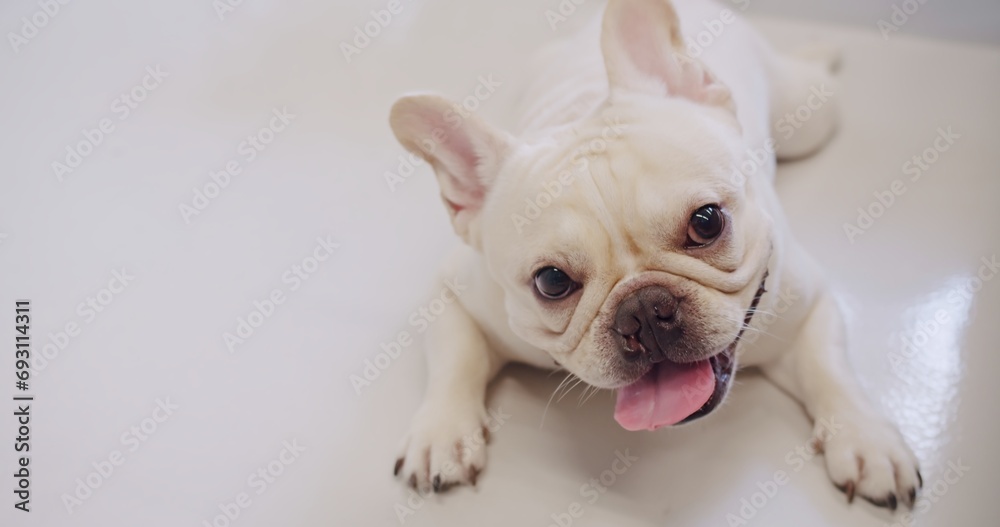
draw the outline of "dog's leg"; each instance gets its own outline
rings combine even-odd
[[[799,158],[813,153],[826,143],[833,133],[837,124],[837,88],[832,73],[839,63],[839,55],[835,48],[817,45],[802,48],[791,56],[781,55],[769,50],[765,61],[771,84],[771,132],[776,144],[776,154],[779,160]]]
[[[841,313],[828,292],[820,292],[807,317],[803,327],[788,353],[776,362],[762,366],[763,372],[778,385],[802,402],[814,421],[814,444],[825,456],[828,473],[834,484],[847,493],[849,501],[856,494],[878,505],[895,509],[898,502],[912,507],[917,491],[922,484],[918,469],[918,461],[895,427],[868,401],[849,366],[846,355],[845,334]]]
[[[486,461],[486,443],[489,438],[485,400],[487,384],[503,364],[489,349],[485,338],[476,324],[459,302],[449,305],[442,315],[427,329],[425,342],[428,358],[428,385],[423,402],[411,423],[409,433],[404,437],[394,468],[394,474],[402,477],[405,482],[422,492],[433,490],[437,492],[462,483],[474,484]]]

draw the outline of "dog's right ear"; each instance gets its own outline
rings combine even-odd
[[[436,95],[414,95],[402,97],[394,104],[390,113],[390,124],[397,139],[408,150],[422,157],[434,168],[439,184],[442,198],[450,215],[455,232],[467,243],[475,247],[479,246],[478,218],[485,198],[505,158],[515,142],[510,135],[490,126],[477,116],[460,110],[458,105]]]
[[[684,98],[697,103],[733,109],[730,91],[716,78],[700,60],[686,55],[678,17],[670,0],[609,0],[602,22],[601,47],[612,93],[619,91],[635,91]]]

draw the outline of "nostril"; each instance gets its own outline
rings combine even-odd
[[[666,288],[659,286],[649,286],[638,291],[636,295],[641,305],[646,323],[674,323],[678,307],[678,301]]]
[[[676,298],[663,286],[647,286],[623,298],[615,314],[613,327],[623,360],[632,362],[642,359],[654,364],[666,360],[664,346],[670,346],[676,340],[680,315]]]
[[[638,339],[636,334],[633,334],[624,336],[623,354],[622,354],[625,359],[631,362],[639,359],[646,351],[643,345]]]
[[[672,322],[675,317],[676,309],[674,305],[669,306],[665,306],[661,304],[657,304],[653,306],[653,310],[655,317],[659,320],[667,322]]]
[[[620,314],[617,318],[614,328],[620,335],[625,336],[637,334],[641,328],[641,321],[634,315],[630,315]]]

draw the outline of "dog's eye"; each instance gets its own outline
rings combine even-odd
[[[713,204],[703,206],[693,213],[689,221],[686,247],[701,247],[709,244],[717,238],[722,232],[725,226],[725,218],[718,205]]]
[[[535,272],[534,278],[534,286],[539,295],[547,299],[555,300],[564,298],[574,291],[577,285],[568,274],[555,267],[544,267]]]

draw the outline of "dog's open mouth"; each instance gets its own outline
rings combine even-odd
[[[735,341],[722,351],[707,359],[692,363],[682,364],[674,363],[668,360],[654,364],[648,372],[635,382],[618,390],[614,417],[626,430],[654,430],[661,427],[692,421],[713,411],[722,400],[730,386],[735,364],[734,352],[736,345]]]
[[[709,414],[721,403],[731,384],[736,363],[735,350],[744,330],[741,329],[733,342],[721,351],[709,358],[692,363],[680,364],[667,360],[654,364],[649,371],[636,381],[618,390],[615,411],[615,420],[624,428],[631,431],[640,430],[654,430],[661,427],[689,422]],[[743,327],[747,327],[765,290],[764,285],[767,275],[766,271],[757,292],[746,314]]]

